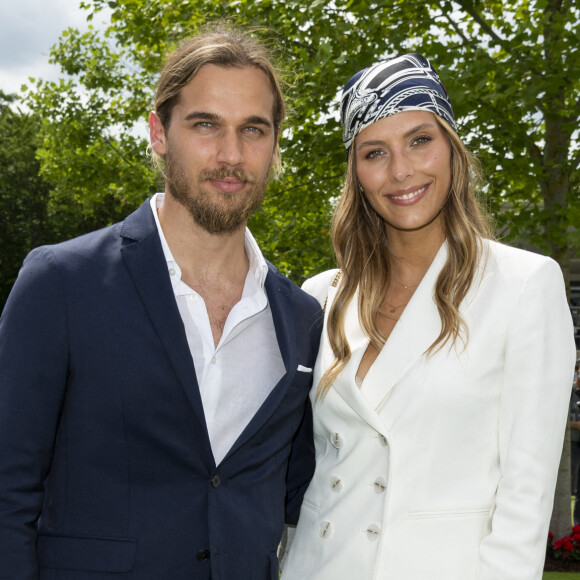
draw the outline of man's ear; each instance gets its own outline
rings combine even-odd
[[[150,140],[151,146],[155,153],[163,157],[166,153],[166,140],[165,131],[159,118],[156,112],[152,111],[149,116],[149,122]]]

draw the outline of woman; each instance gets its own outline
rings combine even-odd
[[[410,54],[366,68],[351,79],[344,90],[341,115],[348,165],[345,187],[334,217],[332,235],[341,275],[336,270],[317,275],[303,286],[326,307],[325,330],[314,374],[313,405],[317,470],[305,496],[296,535],[284,569],[283,580],[540,580],[566,419],[575,355],[572,326],[560,268],[552,259],[492,242],[486,218],[475,199],[476,165],[458,136],[449,97],[430,63],[418,54]]]

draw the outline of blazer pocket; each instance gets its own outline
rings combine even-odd
[[[129,538],[110,538],[60,535],[56,534],[39,534],[37,544],[38,560],[41,568],[97,572],[120,573],[130,572],[134,566],[136,554],[136,540]]]
[[[461,510],[422,511],[414,511],[410,513],[410,517],[414,519],[425,519],[440,518],[444,519],[448,518],[453,519],[457,518],[486,517],[490,516],[491,509],[489,508],[481,508]]]

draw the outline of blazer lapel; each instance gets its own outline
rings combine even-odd
[[[447,258],[447,244],[443,243],[434,260],[404,311],[382,350],[370,369],[365,378],[362,389],[371,406],[377,411],[381,409],[391,392],[399,380],[413,364],[429,347],[439,335],[441,328],[440,316],[433,298],[433,292],[437,278]]]
[[[124,238],[121,252],[125,263],[150,318],[160,337],[166,352],[190,401],[197,418],[207,431],[201,398],[194,367],[183,324],[175,299],[167,271],[166,263],[156,226],[148,200],[124,221],[120,236]],[[209,436],[207,442],[209,449]]]
[[[347,310],[345,321],[346,338],[351,349],[351,358],[333,384],[331,389],[337,394],[366,422],[381,434],[384,430],[384,425],[366,397],[362,394],[355,381],[356,373],[363,355],[370,341],[364,333],[358,322],[358,288]],[[328,339],[327,328],[328,313],[336,295],[337,288],[329,287],[327,305],[325,313],[325,322],[321,340],[320,357],[314,378],[314,384],[317,385],[323,373],[327,370],[334,360],[334,356]],[[323,399],[318,404],[324,405]]]
[[[258,430],[264,425],[281,402],[286,394],[297,372],[297,364],[296,341],[294,321],[294,304],[292,298],[291,283],[278,272],[272,265],[268,264],[269,270],[265,283],[265,287],[267,294],[281,355],[285,366],[286,372],[268,396],[262,405],[233,445],[224,460],[230,457],[240,446],[253,437]]]

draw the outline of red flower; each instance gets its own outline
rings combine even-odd
[[[548,538],[547,553],[557,559],[568,560],[568,559],[577,561],[580,560],[580,526],[574,526],[571,534],[553,541],[553,534],[549,534]]]

